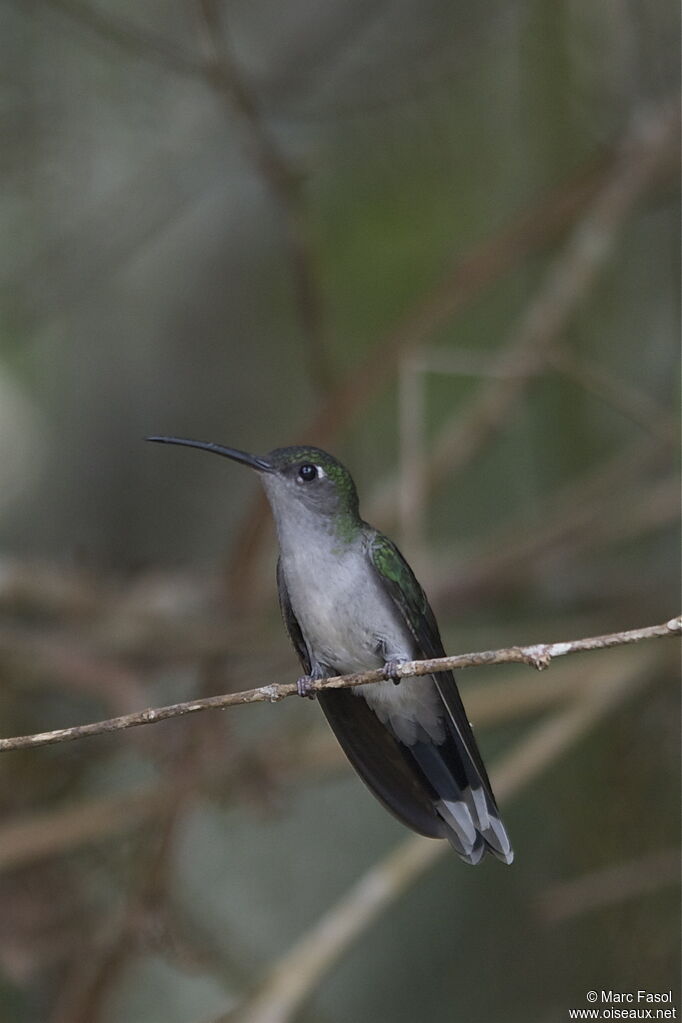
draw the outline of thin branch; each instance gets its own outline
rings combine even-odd
[[[168,801],[168,781],[84,799],[74,805],[61,805],[38,814],[21,814],[0,823],[0,874],[60,855],[116,835],[131,832],[162,814]],[[210,798],[215,792],[222,803],[253,800],[255,786],[260,794],[304,785],[350,769],[350,765],[330,730],[319,727],[303,740],[300,735],[272,734],[261,737],[255,746],[252,742],[226,766],[223,758],[206,756],[211,766],[203,779],[203,790]],[[556,708],[580,696],[591,683],[589,676],[578,677],[568,661],[555,667],[551,688],[540,676],[527,676],[515,680],[513,687],[503,680],[463,687],[463,694],[468,711],[478,729],[520,719]],[[609,656],[613,664],[618,655],[612,651]],[[628,650],[622,657],[632,658],[632,652]]]
[[[419,676],[468,667],[508,663],[523,663],[541,670],[547,667],[554,658],[580,652],[603,649],[682,633],[682,616],[662,624],[576,640],[526,646],[518,646],[454,656],[401,662],[396,668],[396,678]],[[223,709],[230,706],[263,702],[274,703],[298,693],[297,683],[278,684],[274,683],[257,688],[159,707],[98,722],[24,736],[0,739],[0,752],[55,744],[153,723],[210,709]],[[314,681],[310,690],[352,687],[386,680],[382,668]]]
[[[215,1023],[288,1023],[350,946],[413,884],[450,851],[448,844],[413,835],[402,842],[383,859],[367,871],[269,970],[255,993],[235,1009],[220,1017]],[[497,763],[491,774],[493,786],[500,798],[509,800],[583,737],[611,710],[652,678],[651,659],[640,661],[624,671],[620,663],[617,670],[605,676],[573,705],[546,718]]]

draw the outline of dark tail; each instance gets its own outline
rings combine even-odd
[[[478,864],[487,851],[505,863],[511,864],[514,856],[509,839],[490,788],[487,775],[483,777],[455,730],[450,728],[443,744],[420,742],[409,748],[409,753],[415,760],[435,794],[435,808],[447,826],[446,837],[460,857],[467,863]]]

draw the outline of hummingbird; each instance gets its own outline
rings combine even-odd
[[[306,674],[297,681],[299,695],[316,696],[328,722],[353,767],[380,803],[408,828],[427,837],[446,838],[463,861],[476,865],[488,852],[509,865],[513,860],[513,850],[500,816],[485,767],[451,670],[420,677],[397,678],[397,666],[403,661],[446,656],[437,623],[422,587],[394,542],[361,519],[357,489],[349,472],[334,456],[316,447],[294,446],[275,449],[263,457],[213,443],[168,436],[147,437],[150,441],[198,448],[249,466],[259,474],[274,516],[279,544],[277,579],[280,607],[286,630]],[[383,667],[384,680],[370,684],[310,692],[313,680]]]

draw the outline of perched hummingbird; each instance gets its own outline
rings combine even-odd
[[[403,557],[391,540],[360,519],[357,489],[348,471],[333,456],[318,448],[302,446],[275,449],[264,457],[210,443],[173,437],[153,436],[147,440],[193,447],[218,454],[254,468],[260,475],[275,518],[280,550],[277,573],[280,606],[287,631],[306,673],[298,685],[300,695],[310,695],[310,681],[384,666],[385,681],[350,688],[330,689],[316,694],[328,721],[352,765],[376,797],[404,824],[422,835],[447,839],[464,862],[476,865],[488,851],[509,865],[513,852],[452,672],[396,680],[396,666],[400,661],[446,656],[436,621],[423,590]]]

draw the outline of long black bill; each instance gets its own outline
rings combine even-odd
[[[217,454],[247,465],[260,472],[274,472],[274,467],[265,459],[240,450],[225,447],[211,442],[205,442],[189,439],[165,436],[151,436],[144,439],[148,441],[167,444],[172,444],[191,447]]]

